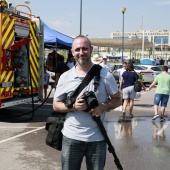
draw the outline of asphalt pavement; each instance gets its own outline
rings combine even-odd
[[[151,119],[154,115],[153,104],[153,99],[155,88],[150,91],[148,92],[141,92],[141,98],[135,100],[134,111],[133,110],[134,117],[133,119],[129,119],[122,121],[121,117],[122,113],[119,109],[113,110],[107,113],[107,130],[109,138],[115,149],[115,151],[122,165],[124,170],[170,170],[170,160],[169,162],[170,154],[170,102],[168,105],[166,112],[166,121],[163,123],[158,119],[153,122]],[[0,170],[61,170],[60,155],[61,151],[56,151],[45,144],[45,139],[48,132],[44,129],[47,118],[52,115],[52,99],[54,91],[53,90],[46,104],[45,104],[34,112],[34,115],[28,115],[20,117],[14,117],[16,116],[30,112],[32,108],[32,104],[24,104],[2,110],[0,110],[0,148],[1,152],[0,157]],[[107,152],[107,156],[105,170],[115,170],[117,169],[115,165],[113,155]],[[85,161],[84,159],[81,170],[86,170]],[[35,103],[35,107],[39,107],[41,103]],[[33,120],[29,120],[31,116],[33,116]]]

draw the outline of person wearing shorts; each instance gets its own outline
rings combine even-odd
[[[127,70],[124,72],[123,72],[120,83],[120,91],[123,95],[124,102],[123,105],[123,118],[125,118],[126,113],[126,109],[129,102],[129,115],[132,119],[133,118],[133,114],[132,114],[134,103],[134,98],[136,98],[136,93],[134,89],[134,83],[136,80],[140,81],[142,86],[144,89],[145,91],[145,87],[140,79],[138,75],[134,70],[134,67],[132,63],[131,63],[127,65]]]
[[[168,103],[170,92],[170,75],[166,72],[168,72],[168,68],[167,66],[163,66],[162,69],[162,73],[156,76],[153,82],[149,87],[147,90],[148,91],[154,86],[157,84],[157,86],[154,97],[154,110],[155,114],[152,119],[153,120],[154,120],[160,117],[160,120],[162,122],[166,121],[165,120],[164,116],[165,112],[165,108],[166,108]],[[159,111],[159,104],[161,107],[161,116],[159,116],[158,109]]]
[[[118,69],[113,71],[112,73],[118,73],[119,75],[119,85],[120,83],[123,72],[125,72],[127,69],[127,62],[123,62],[122,68]],[[123,107],[124,100],[122,96],[122,105]]]

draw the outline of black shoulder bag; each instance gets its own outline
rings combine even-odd
[[[62,141],[63,135],[61,131],[63,128],[65,117],[66,113],[60,113],[55,117],[49,117],[46,124],[45,129],[48,131],[46,139],[46,144],[53,148],[54,148],[61,151],[62,149]],[[90,81],[94,78],[94,86],[96,87],[97,82],[99,85],[99,82],[95,80],[97,79],[95,77],[98,73],[100,76],[100,71],[102,67],[98,65],[94,65],[90,70],[85,77],[82,82],[75,91],[73,95],[70,100],[66,102],[70,104],[66,106],[69,108],[72,108],[74,103],[75,103],[77,97],[84,88],[88,85]]]
[[[141,82],[136,78],[137,79],[134,83],[134,88],[135,92],[141,92],[142,88]],[[137,76],[137,73],[136,74]]]

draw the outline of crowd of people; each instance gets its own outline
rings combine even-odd
[[[137,98],[137,94],[134,89],[134,82],[138,80],[143,88],[144,91],[148,91],[157,84],[155,95],[154,98],[154,111],[155,115],[153,116],[152,120],[154,120],[160,117],[160,122],[164,122],[165,120],[164,114],[165,112],[169,98],[170,92],[170,76],[168,73],[168,67],[163,65],[162,69],[162,73],[156,76],[153,82],[149,87],[150,88],[146,88],[142,82],[143,81],[143,77],[141,74],[137,74],[134,69],[133,62],[129,63],[123,61],[122,68],[119,69],[112,72],[114,73],[118,73],[119,75],[119,86],[120,94],[122,94],[122,104],[123,108],[122,117],[125,118],[126,114],[126,109],[129,104],[129,117],[132,118],[134,117],[133,112],[132,114],[134,103],[134,99]],[[109,72],[108,68],[110,68],[109,64],[106,58],[104,62],[103,62],[99,56],[100,55],[95,54],[92,59],[92,60],[95,64],[99,64],[104,67],[108,66],[106,67]],[[161,107],[161,113],[159,116],[159,104]],[[107,56],[103,56],[104,59]],[[159,58],[156,59],[159,60]],[[159,63],[160,65],[160,60]]]
[[[129,103],[129,117],[132,118],[134,117],[133,112],[132,114],[134,103],[134,99],[138,96],[136,96],[137,94],[134,89],[134,83],[136,80],[140,81],[142,88],[143,86],[143,88],[145,92],[146,88],[142,82],[143,78],[142,79],[142,75],[138,75],[135,71],[134,69],[133,62],[129,63],[125,62],[123,62],[122,68],[119,69],[115,71],[112,72],[114,73],[118,73],[119,75],[119,84],[120,82],[119,89],[121,95],[122,93],[123,116],[122,114],[122,117],[125,118],[126,114],[126,109]],[[92,57],[92,61],[94,64],[98,64],[107,69],[107,71],[110,71],[110,64],[109,64],[107,56],[105,55],[104,54],[102,58],[97,54],[96,54]]]
[[[162,68],[162,72],[160,75],[156,76],[152,84],[147,88],[142,84],[143,77],[135,72],[134,67],[132,63],[122,62],[122,68],[116,71],[119,75],[119,81],[120,85],[118,86],[110,70],[110,66],[106,54],[101,57],[98,54],[92,55],[93,48],[89,39],[85,36],[80,35],[75,38],[72,43],[72,47],[66,62],[64,62],[64,57],[60,57],[58,60],[57,67],[55,70],[56,75],[55,80],[55,85],[56,87],[53,102],[53,109],[57,112],[66,113],[64,125],[62,132],[63,134],[62,150],[61,154],[62,170],[80,170],[82,161],[84,156],[86,157],[86,161],[87,169],[97,169],[103,170],[105,165],[106,153],[106,142],[96,123],[92,118],[94,116],[99,117],[99,115],[104,126],[106,122],[105,119],[106,111],[111,110],[123,105],[122,117],[125,118],[127,112],[129,116],[131,118],[135,117],[133,113],[134,100],[137,94],[134,89],[134,82],[139,81],[144,91],[148,91],[157,84],[154,99],[154,110],[155,114],[151,120],[154,120],[160,117],[160,121],[164,123],[165,119],[164,116],[170,93],[170,76],[167,72],[168,67],[164,66]],[[74,92],[94,64],[99,64],[102,68],[100,72],[100,80],[96,91],[94,91],[94,80],[91,80],[89,84],[85,87],[76,99],[72,106],[68,107],[65,103],[66,100],[70,100]],[[87,91],[92,91],[98,102],[98,106],[87,112],[85,110],[88,106],[87,101],[81,96]],[[159,117],[158,111],[159,105],[161,105],[161,114]],[[126,110],[129,103],[129,113]],[[44,74],[46,74],[45,70]]]

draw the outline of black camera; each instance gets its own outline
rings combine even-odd
[[[94,92],[92,91],[86,91],[86,93],[85,91],[81,97],[80,95],[80,98],[85,100],[88,106],[87,107],[84,111],[87,112],[92,109],[98,106],[98,101],[96,97]]]
[[[98,101],[96,97],[94,92],[92,91],[86,91],[86,93],[85,91],[81,97],[80,95],[80,99],[84,99],[87,104],[87,108],[83,111],[87,112],[92,109],[98,106]],[[77,99],[71,98],[70,100],[66,100],[64,103],[67,108],[72,108],[74,103],[75,103],[75,100]]]
[[[74,103],[75,103],[75,99],[71,98],[70,100],[66,100],[64,103],[67,108],[72,108]]]

